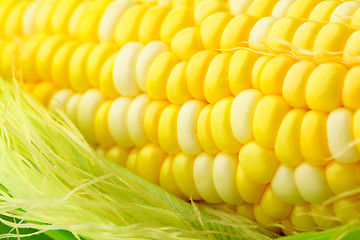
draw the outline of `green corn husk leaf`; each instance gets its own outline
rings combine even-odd
[[[35,235],[51,230],[53,234],[58,230],[67,230],[77,239],[107,240],[124,238],[129,239],[266,239],[271,239],[278,236],[245,218],[204,206],[188,203],[172,195],[155,185],[144,180],[125,169],[97,155],[85,141],[78,131],[65,116],[60,113],[49,112],[26,94],[14,87],[17,83],[9,84],[0,79],[0,185],[0,214],[12,219],[21,219],[16,222],[0,218],[2,223],[11,227],[13,231],[0,235],[1,238]],[[17,229],[38,228],[36,233],[21,235]]]

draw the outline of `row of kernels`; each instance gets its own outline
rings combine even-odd
[[[229,7],[232,14],[236,15],[244,13],[258,17],[272,16],[277,18],[288,17],[303,19],[307,19],[311,21],[328,22],[339,22],[349,24],[355,27],[360,27],[357,17],[360,13],[359,9],[360,5],[358,1],[351,1],[315,0],[288,0],[284,1],[258,0],[253,1],[249,0],[245,1],[229,0]]]

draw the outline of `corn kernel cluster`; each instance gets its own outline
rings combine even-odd
[[[310,0],[142,0],[5,0],[0,2],[0,75],[8,79],[14,75],[23,82],[23,87],[45,105],[64,111],[92,145],[102,154],[183,199],[203,200],[212,204],[225,203],[234,206],[239,214],[265,225],[277,222],[297,231],[305,231],[330,228],[356,217],[360,209],[356,193],[322,204],[336,196],[360,187],[360,1]],[[272,226],[272,230],[279,232],[280,228]]]

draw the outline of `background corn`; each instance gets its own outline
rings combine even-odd
[[[7,79],[14,75],[23,82],[23,88],[46,105],[63,110],[98,152],[184,199],[203,200],[212,204],[226,203],[236,207],[238,213],[262,224],[271,226],[274,231],[282,231],[270,224],[278,222],[298,232],[332,227],[356,217],[359,210],[356,192],[323,204],[333,197],[358,188],[360,184],[360,109],[359,26],[360,5],[358,1],[302,0],[282,1],[264,0],[230,1],[212,0],[161,0],[157,1],[105,0],[54,0],[18,1],[7,0],[0,3],[0,53],[0,74]]]

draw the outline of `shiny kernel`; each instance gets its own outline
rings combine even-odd
[[[310,109],[321,111],[329,112],[341,106],[341,91],[345,76],[347,72],[347,68],[343,65],[339,63],[333,62],[328,63],[324,63],[315,68],[309,77],[308,82],[306,88],[306,102]]]
[[[239,15],[233,18],[226,26],[223,32],[221,37],[220,48],[225,51],[229,50],[234,52],[234,51],[238,50],[239,47],[243,47],[248,46],[248,41],[249,35],[251,31],[257,20],[257,18],[248,15],[242,14],[244,15]]]
[[[239,159],[241,166],[243,170],[249,178],[258,183],[269,183],[272,179],[275,173],[279,163],[273,151],[262,147],[253,141],[244,145],[241,149],[239,153]]]
[[[218,153],[220,151],[216,144],[215,144],[211,130],[211,112],[213,108],[213,105],[209,104],[202,108],[202,109],[199,115],[197,123],[197,135],[200,143],[202,147],[205,151],[209,153],[214,154]]]
[[[342,163],[335,161],[331,161],[326,167],[326,178],[330,188],[334,194],[339,194],[356,189],[360,186],[360,164],[354,164]]]
[[[253,204],[259,203],[265,189],[266,188],[266,184],[260,183],[258,183],[252,180],[244,171],[241,166],[241,164],[238,164],[237,168],[236,177],[236,181],[237,189],[240,195],[245,202]]]
[[[173,171],[173,162],[174,156],[170,155],[167,155],[164,160],[160,170],[159,177],[159,184],[162,188],[171,193],[185,200],[188,198],[180,191],[180,190],[175,180],[175,177]]]
[[[68,28],[68,32],[69,32],[71,36],[76,36],[76,35],[78,31],[78,27],[82,16],[89,6],[91,6],[92,1],[88,0],[86,1],[84,1],[78,5],[74,11],[69,19]]]
[[[325,171],[323,167],[314,166],[304,162],[298,166],[295,170],[295,179],[296,185],[301,195],[307,202],[312,203],[320,203],[330,198],[332,194],[328,184],[326,180]]]
[[[77,106],[77,121],[79,129],[82,133],[87,141],[94,143],[97,141],[95,133],[95,123],[96,113],[102,103],[104,99],[102,93],[96,89],[92,89],[85,92],[82,96]]]
[[[166,92],[167,98],[171,103],[178,104],[184,104],[184,103],[192,98],[188,90],[188,88],[186,80],[186,71],[187,63],[185,62],[180,62],[173,68],[170,74],[166,87]]]
[[[352,163],[360,161],[360,155],[355,146],[352,146],[354,140],[352,134],[352,128],[353,124],[352,119],[352,112],[345,108],[338,108],[330,113],[327,120],[327,137],[330,151],[334,159],[340,162],[347,163]]]
[[[196,25],[199,26],[203,21],[205,19],[212,14],[216,13],[217,12],[223,12],[227,11],[227,5],[225,2],[218,0],[205,0],[195,5],[194,14],[194,20]]]
[[[115,26],[114,35],[115,42],[119,45],[123,45],[129,42],[138,41],[139,39],[139,29],[145,13],[148,8],[145,6],[139,5],[135,5],[127,9],[127,11],[123,13],[123,15]]]
[[[129,147],[133,146],[133,144],[130,138],[128,131],[127,123],[126,119],[127,119],[128,110],[132,101],[132,99],[130,98],[124,97],[120,97],[113,101],[113,102],[110,107],[108,115],[108,124],[111,135],[113,137],[117,144],[123,147]]]
[[[312,10],[309,16],[309,20],[316,22],[329,22],[331,16],[336,7],[342,3],[341,1],[333,0],[329,0],[327,1],[323,1],[317,4]]]
[[[269,61],[264,67],[261,73],[260,78],[260,86],[261,92],[265,95],[270,95],[272,94],[281,95],[281,92],[283,84],[284,79],[290,67],[292,67],[295,62],[296,61],[292,58],[288,56],[280,55],[281,56],[276,56]]]
[[[271,182],[271,188],[274,194],[281,200],[287,203],[292,204],[299,204],[304,202],[304,200],[300,194],[298,189],[297,188],[295,180],[294,171],[296,169],[282,165],[280,165],[277,170]]]
[[[213,167],[213,176],[215,187],[221,199],[225,202],[232,205],[239,204],[243,202],[243,200],[237,191],[236,182],[236,173],[238,162],[236,155],[227,154],[220,151],[215,157]]]
[[[53,83],[49,82],[42,82],[38,84],[37,84],[33,90],[32,93],[32,95],[44,105],[47,106],[52,98],[56,90],[56,86]]]
[[[282,94],[287,103],[291,106],[296,108],[300,108],[307,109],[308,107],[306,103],[306,88],[308,81],[309,77],[316,66],[315,64],[309,61],[299,61],[292,65],[286,75],[284,81],[282,88]]]
[[[245,13],[247,9],[252,2],[252,0],[245,0],[241,1],[235,0],[229,0],[228,3],[230,11],[233,15],[237,15]]]
[[[146,94],[141,94],[136,97],[132,102],[129,107],[127,117],[127,125],[130,139],[131,139],[134,144],[138,147],[140,147],[144,145],[149,141],[145,133],[144,124],[145,111],[147,107],[150,102],[150,97]]]
[[[339,23],[327,23],[320,31],[316,38],[314,45],[314,56],[316,61],[325,62],[330,61],[342,55],[343,50],[346,43],[348,39],[353,31],[349,26]]]
[[[304,160],[301,155],[300,142],[300,128],[306,111],[301,109],[291,109],[286,115],[283,120],[281,124],[276,138],[274,150],[276,156],[281,163],[287,166],[296,166]]]
[[[166,6],[157,5],[150,8],[146,11],[141,21],[139,31],[139,40],[143,43],[145,44],[152,41],[156,40],[160,40],[160,27],[163,22],[164,18],[165,18],[169,11],[169,8]]]
[[[58,109],[62,111],[64,111],[67,103],[70,98],[74,93],[71,89],[64,89],[55,93],[51,99],[49,105],[50,108],[54,109]],[[29,92],[31,91],[26,91]]]
[[[175,154],[180,151],[180,148],[178,140],[177,127],[177,123],[178,115],[180,110],[180,106],[174,104],[170,104],[163,110],[159,120],[158,127],[158,140],[161,147],[169,154]]]
[[[219,12],[213,14],[208,17],[201,23],[200,30],[201,38],[203,45],[205,49],[216,50],[220,49],[220,40],[219,35],[223,34],[224,30],[228,23],[233,17],[231,14],[223,12]]]
[[[81,0],[70,1],[66,0],[62,0],[57,4],[51,16],[50,23],[51,28],[53,33],[59,33],[66,34],[68,29],[68,23],[71,16],[76,8],[81,2]]]
[[[114,139],[112,137],[109,129],[108,120],[108,115],[110,107],[113,101],[109,100],[104,102],[103,102],[96,112],[96,114],[94,120],[94,130],[95,136],[97,141],[101,146],[106,148],[114,145],[115,143]]]
[[[105,157],[111,161],[121,166],[125,166],[130,150],[126,148],[123,148],[119,146],[116,145],[107,150],[106,154],[105,152]]]
[[[281,96],[271,95],[267,95],[260,99],[257,105],[254,113],[253,126],[253,132],[255,140],[261,145],[269,148],[273,148],[275,144],[276,137],[281,123],[283,119],[287,113],[290,109],[290,108]]]
[[[344,63],[350,65],[350,66],[359,64],[360,60],[360,49],[358,44],[360,39],[360,30],[356,30],[358,31],[353,32],[348,39],[345,45],[343,55],[343,59]]]
[[[216,190],[214,183],[213,170],[214,160],[214,156],[204,152],[196,156],[193,169],[194,173],[194,177],[196,188],[200,195],[206,202],[213,203],[219,203],[223,201],[219,196],[218,192]]]
[[[22,18],[22,31],[24,35],[25,36],[29,36],[35,33],[35,19],[36,13],[39,7],[41,2],[39,1],[33,1],[29,3],[28,6],[24,12]],[[1,19],[0,21],[1,23]]]
[[[259,19],[252,28],[249,35],[248,41],[249,47],[255,50],[263,52],[267,52],[267,48],[265,44],[266,36],[267,36],[269,31],[278,19],[274,17],[266,17]]]
[[[147,107],[144,114],[144,130],[147,137],[152,143],[157,144],[158,144],[158,125],[160,118],[161,115],[163,111],[168,104],[168,102],[164,101],[158,101],[154,100],[156,101],[151,101]]]
[[[133,1],[127,0],[117,0],[119,1],[114,1],[107,5],[107,7],[102,16],[99,23],[98,28],[98,38],[100,42],[109,42],[113,40],[114,38],[114,34],[116,26],[119,20],[129,8],[135,5]]]
[[[255,89],[248,89],[239,93],[235,98],[233,102],[231,107],[230,120],[232,131],[235,137],[240,143],[244,144],[248,142],[253,139],[253,131],[252,133],[253,125],[253,118],[257,103],[263,96],[261,92]]]
[[[230,121],[231,106],[233,101],[233,97],[229,97],[221,100],[215,104],[211,112],[211,130],[213,137],[214,141],[218,147],[220,149],[224,152],[229,153],[237,153],[242,145],[235,138],[231,128],[231,119]]]
[[[257,59],[252,69],[251,78],[251,83],[253,88],[261,90],[260,89],[260,79],[261,73],[264,68],[268,62],[272,59],[272,57],[268,55],[263,55]]]
[[[235,96],[239,93],[247,89],[251,88],[251,71],[255,63],[259,56],[259,55],[249,50],[241,49],[234,53],[231,58],[229,66],[229,85],[231,93]]]
[[[191,7],[187,5],[182,5],[184,6],[179,6],[172,9],[165,18],[161,26],[160,35],[163,42],[169,45],[171,42],[176,33],[183,29],[187,27],[189,27],[194,24],[193,23],[192,9]]]
[[[323,28],[324,24],[323,22],[312,22],[308,21],[299,26],[296,31],[292,40],[292,49],[291,49],[294,54],[298,56],[304,56],[312,58],[314,54],[314,50],[313,52],[315,41],[321,29]]]
[[[108,98],[115,99],[113,98],[119,97],[119,94],[116,89],[114,84],[113,77],[113,66],[116,58],[116,54],[114,54],[108,58],[103,65],[102,68],[100,72],[99,81],[99,87],[102,93]]]
[[[144,46],[140,43],[136,42],[132,42],[123,46],[117,54],[113,67],[113,79],[116,90],[118,91],[120,95],[131,97],[137,96],[141,92],[137,84],[135,71],[136,67],[136,62],[141,51]]]
[[[270,15],[272,10],[277,2],[278,1],[268,0],[254,0],[249,6],[246,12],[246,14],[253,16],[257,18],[261,18]]]
[[[166,153],[157,145],[150,143],[141,148],[137,156],[137,160],[136,164],[137,172],[138,175],[147,180],[156,184],[160,183],[159,182],[159,179],[160,171],[162,164],[166,156]]]
[[[177,133],[180,149],[187,154],[194,155],[199,154],[202,150],[200,143],[197,136],[197,121],[201,110],[205,105],[205,103],[197,100],[191,100],[182,105],[178,115],[177,124]]]
[[[354,1],[347,1],[349,2],[344,2],[339,5],[333,12],[330,19],[330,22],[336,22],[345,24],[349,24],[351,23],[351,19],[354,14],[360,7],[360,2]]]
[[[156,58],[162,53],[169,50],[168,46],[162,42],[160,41],[154,41],[145,45],[142,49],[140,53],[136,62],[136,78],[137,84],[141,90],[141,91],[146,92],[147,92],[146,85],[146,79],[149,69]]]
[[[360,13],[360,9],[359,9],[356,11],[355,12],[352,17],[350,25],[354,27],[355,28],[359,28],[360,26],[360,18],[359,20]]]
[[[228,73],[229,65],[232,55],[229,53],[221,53],[213,58],[210,64],[204,80],[204,93],[206,100],[210,103],[215,104],[221,99],[225,97],[231,96],[228,80]]]
[[[323,113],[315,111],[308,111],[305,115],[302,122],[300,130],[300,146],[302,155],[307,162],[311,164],[318,165],[325,165],[330,159],[331,155],[328,147],[327,132],[326,127],[327,115]]]
[[[137,157],[140,150],[140,148],[134,148],[132,149],[131,149],[128,155],[125,165],[126,168],[132,172],[136,174],[137,172]]]
[[[48,1],[41,2],[41,3],[37,10],[35,18],[35,29],[37,33],[50,33],[51,31],[50,20],[53,13],[56,7],[59,3],[61,1],[55,0],[50,0]]]
[[[174,53],[182,60],[189,60],[193,55],[202,50],[203,50],[203,46],[201,40],[200,31],[195,27],[188,27],[178,32],[173,38],[171,44],[171,48]]]
[[[199,100],[205,100],[204,91],[204,83],[207,71],[212,60],[217,54],[217,52],[208,50],[204,50],[192,56],[188,62],[186,69],[186,78],[188,89],[192,97]]]
[[[264,212],[267,215],[272,218],[277,219],[286,219],[290,214],[292,210],[293,206],[279,199],[274,193],[271,187],[269,185],[265,190],[261,199],[260,204],[261,208]]]
[[[193,171],[193,167],[195,159],[195,157],[190,155],[188,155],[182,152],[181,152],[176,155],[175,156],[173,160],[172,169],[176,183],[183,194],[189,198],[193,199],[194,200],[200,200],[201,198],[196,188],[195,183]]]
[[[288,10],[296,0],[287,0],[285,1],[281,0],[279,1],[278,1],[272,11],[271,16],[278,18],[282,18],[285,17]]]
[[[287,17],[300,18],[308,18],[308,17],[310,13],[309,9],[313,9],[318,3],[322,1],[323,0],[298,0],[292,4],[288,10],[286,15]]]
[[[76,50],[72,56],[70,61],[69,70],[69,74],[70,84],[74,90],[81,92],[83,92],[90,88],[91,86],[87,78],[86,67],[88,58],[95,45],[89,43],[85,43],[76,49]]]

